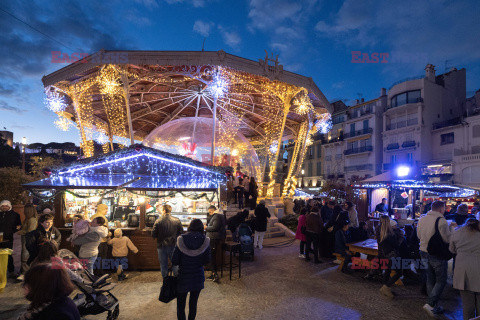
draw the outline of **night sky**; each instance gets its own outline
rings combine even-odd
[[[26,136],[28,142],[79,142],[78,132],[73,128],[66,134],[53,126],[56,115],[44,106],[42,77],[68,64],[52,63],[52,51],[93,53],[103,48],[108,50],[200,50],[205,37],[205,50],[222,50],[257,61],[265,56],[264,49],[279,55],[279,60],[286,70],[313,77],[316,84],[330,101],[342,99],[349,105],[359,98],[372,99],[378,97],[382,87],[388,88],[398,80],[423,74],[426,63],[435,64],[438,74],[453,67],[467,69],[467,98],[480,88],[480,1],[446,1],[390,0],[372,1],[350,0],[343,1],[309,0],[301,1],[267,0],[236,1],[205,0],[66,1],[18,1],[0,0],[0,127],[14,132],[14,141],[20,141],[22,136]],[[352,63],[352,51],[368,53],[370,59],[379,53],[378,63]],[[27,23],[29,27],[4,11]]]

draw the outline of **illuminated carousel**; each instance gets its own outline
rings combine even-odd
[[[275,58],[266,56],[264,60],[254,61],[228,54],[223,51],[213,52],[133,51],[100,51],[82,60],[67,66],[43,78],[47,107],[57,114],[56,126],[63,131],[76,126],[80,131],[82,152],[85,158],[93,157],[94,141],[102,144],[105,153],[112,152],[114,143],[126,146],[141,143],[148,147],[187,157],[209,165],[218,166],[230,166],[269,185],[260,196],[293,196],[305,154],[314,133],[328,131],[330,127],[330,104],[311,78],[285,71]],[[282,140],[295,139],[295,146],[283,190],[279,190],[276,171]],[[269,175],[264,179],[266,170]]]

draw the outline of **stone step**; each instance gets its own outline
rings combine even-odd
[[[264,237],[265,238],[270,238],[281,237],[285,236],[285,232],[283,231],[277,231],[275,232],[267,232]]]

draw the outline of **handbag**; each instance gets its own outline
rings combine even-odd
[[[439,221],[442,217],[438,217],[435,223],[435,232],[428,242],[427,251],[432,256],[442,260],[450,260],[453,256],[453,255],[449,250],[449,244],[444,242],[439,231],[438,226]]]
[[[163,279],[163,283],[161,288],[159,297],[159,301],[166,303],[168,303],[177,297],[177,277],[174,276],[172,270],[169,270],[169,272],[167,276]]]

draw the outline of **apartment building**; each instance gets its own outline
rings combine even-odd
[[[383,129],[383,112],[386,106],[387,100],[386,90],[382,88],[380,97],[369,101],[364,102],[363,99],[355,105],[347,109],[347,119],[343,124],[344,130],[345,149],[343,152],[345,159],[345,164],[344,169],[346,182],[350,182],[356,180],[361,180],[375,175],[381,173],[382,169],[383,153],[382,133]]]
[[[322,170],[324,179],[345,181],[345,160],[344,153],[345,149],[344,130],[344,123],[347,119],[347,110],[348,108],[342,101],[332,102],[333,111],[332,116],[332,127],[331,131],[324,135],[320,135],[315,138],[321,145],[323,149],[323,155],[324,153]]]
[[[383,115],[383,171],[393,170],[398,164],[407,164],[413,167],[420,168],[437,165],[444,161],[443,157],[448,158],[439,148],[433,148],[432,135],[446,126],[456,119],[462,117],[465,110],[466,84],[466,73],[465,69],[458,70],[454,69],[447,73],[436,76],[434,65],[428,64],[425,69],[425,76],[412,79],[393,85],[388,92],[388,97],[386,109]],[[449,142],[450,136],[446,135],[442,138]]]

